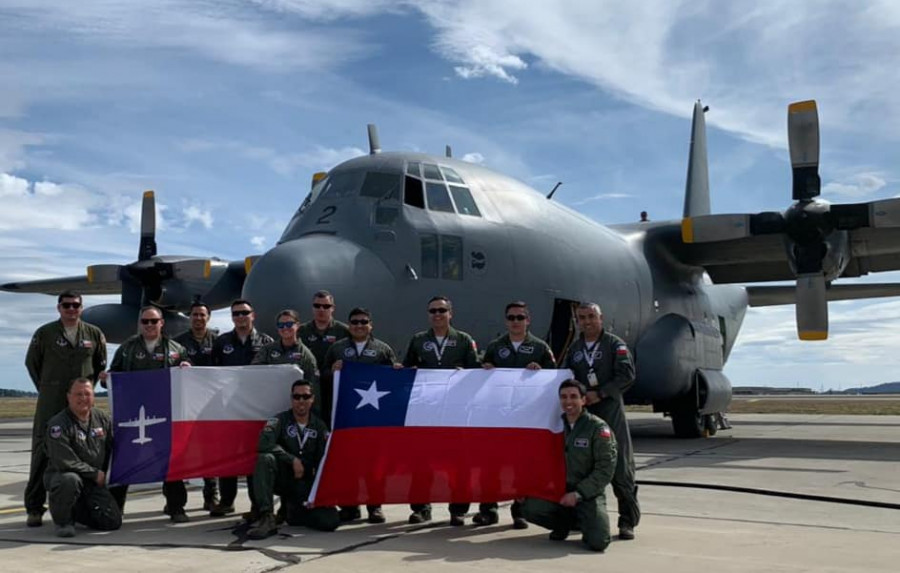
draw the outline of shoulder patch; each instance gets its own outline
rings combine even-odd
[[[62,433],[62,429],[60,425],[55,425],[50,428],[50,432],[49,433],[51,438],[57,439],[61,437]]]
[[[601,438],[608,439],[611,437],[611,432],[609,427],[605,425],[603,425],[598,432],[598,434]]]

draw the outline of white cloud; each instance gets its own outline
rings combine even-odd
[[[610,192],[611,193],[603,193],[591,196],[578,201],[572,202],[571,205],[576,206],[586,204],[592,202],[609,199],[621,199],[634,197],[630,194]]]
[[[251,245],[255,248],[259,250],[263,250],[266,245],[266,241],[264,236],[253,236],[250,241]]]
[[[264,163],[277,173],[286,177],[292,176],[299,169],[318,171],[328,170],[340,163],[352,158],[366,155],[365,151],[359,148],[350,146],[336,149],[316,145],[312,149],[302,152],[281,152],[271,148],[252,145],[241,141],[221,139],[189,139],[178,142],[178,148],[187,153],[214,153],[222,151],[226,151],[247,159]]]
[[[469,153],[463,154],[462,161],[478,164],[483,164],[485,160],[484,156],[480,153],[476,152]]]
[[[0,129],[0,172],[11,172],[25,167],[25,152],[28,147],[38,145],[44,142],[46,138],[41,135],[11,130]],[[0,112],[0,118],[4,115]]]
[[[0,231],[32,229],[51,229],[76,230],[84,226],[93,224],[96,220],[96,211],[102,207],[102,202],[99,197],[78,186],[72,185],[62,185],[50,182],[34,182],[6,173],[0,173],[0,200],[2,204],[0,211]]]
[[[196,206],[192,205],[182,209],[185,220],[187,226],[195,222],[199,223],[206,229],[211,229],[213,225],[213,217],[210,210],[203,210]]]
[[[864,198],[872,195],[888,184],[880,173],[863,173],[838,181],[833,181],[828,183],[822,187],[822,195],[833,195],[850,198]]]
[[[298,68],[315,69],[329,69],[342,62],[365,54],[367,47],[356,32],[345,29],[340,35],[295,21],[291,27],[276,19],[265,17],[256,7],[232,0],[210,1],[168,0],[135,0],[125,3],[109,0],[84,0],[74,3],[63,0],[6,0],[4,10],[9,14],[14,14],[19,30],[26,32],[49,32],[78,38],[84,44],[111,45],[124,50],[139,48],[186,50],[217,61],[271,71],[284,71]]]

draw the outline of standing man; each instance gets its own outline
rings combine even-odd
[[[232,302],[231,307],[231,312],[234,329],[221,335],[215,340],[212,353],[212,362],[214,366],[243,366],[250,365],[261,348],[273,341],[272,337],[257,331],[254,326],[256,316],[251,303],[247,300],[239,299]],[[223,477],[219,478],[220,502],[210,510],[210,517],[221,517],[235,512],[234,503],[237,495],[238,477],[234,477]],[[253,505],[252,486],[248,479],[248,495]]]
[[[274,505],[273,496],[277,492],[285,509],[286,520],[289,525],[299,525],[322,531],[334,531],[339,525],[338,510],[333,507],[321,507],[309,508],[305,506],[324,452],[329,433],[324,422],[312,413],[312,406],[315,399],[311,384],[305,380],[296,380],[291,387],[291,408],[270,419],[260,434],[257,463],[254,472],[254,494],[261,518],[248,533],[250,539],[263,539],[278,532],[273,509]]]
[[[177,366],[190,366],[185,348],[162,333],[165,323],[161,310],[155,306],[145,306],[140,310],[139,333],[130,337],[117,349],[110,366],[110,372],[127,372],[169,368]],[[184,510],[187,500],[187,492],[183,480],[164,482],[162,490],[166,500],[164,511],[170,518],[173,523],[184,523],[190,521]],[[124,507],[126,488],[122,488],[121,503]],[[101,378],[106,382],[106,373]]]
[[[112,451],[113,438],[112,425],[107,414],[94,408],[94,380],[80,376],[71,381],[67,393],[68,407],[50,419],[47,425],[47,454],[49,462],[44,478],[49,497],[51,514],[55,524],[57,536],[67,538],[75,536],[74,523],[78,522],[102,531],[118,530],[121,526],[122,514],[118,504],[106,486],[106,473]]]
[[[26,524],[30,527],[41,527],[47,494],[44,484],[44,473],[47,467],[47,460],[45,447],[46,425],[49,419],[67,406],[67,386],[73,379],[83,377],[96,382],[100,373],[104,371],[107,359],[106,340],[100,329],[81,320],[83,307],[81,294],[71,291],[65,291],[58,296],[57,308],[59,319],[41,326],[34,334],[26,354],[25,365],[38,393],[38,398],[33,422],[30,472],[24,495],[27,514]]]
[[[334,373],[340,371],[345,362],[359,362],[367,364],[386,365],[397,367],[401,367],[392,348],[388,344],[373,337],[372,332],[374,326],[369,310],[361,307],[351,309],[349,316],[350,337],[339,340],[329,348],[324,361],[325,369]],[[368,517],[368,522],[373,524],[384,523],[386,519],[380,505],[367,505]],[[349,522],[361,517],[359,506],[346,506],[341,508],[339,514],[341,522]]]
[[[319,383],[319,369],[312,353],[298,338],[298,331],[300,327],[300,320],[299,313],[292,309],[285,309],[280,312],[276,319],[276,327],[280,340],[271,342],[261,348],[254,358],[251,364],[296,364],[303,372],[303,378],[312,386],[314,393],[318,391]],[[314,413],[319,414],[314,407]]]
[[[322,374],[321,385],[321,392],[317,393],[322,403],[316,408],[321,414],[326,423],[330,422],[333,396],[331,372],[324,366],[325,357],[329,347],[338,340],[348,337],[350,332],[346,324],[335,320],[333,316],[336,308],[333,296],[328,290],[320,290],[314,294],[312,303],[313,319],[300,327],[298,337],[312,352],[315,357],[317,366]]]
[[[521,507],[527,520],[551,530],[550,540],[564,541],[577,522],[582,532],[582,541],[591,550],[601,552],[610,544],[609,521],[606,506],[605,490],[615,470],[617,455],[616,441],[605,421],[585,411],[586,389],[580,382],[571,379],[560,383],[559,394],[560,404],[563,411],[566,470],[566,494],[556,503],[541,499],[527,498]]]
[[[495,367],[504,368],[523,368],[534,370],[545,368],[554,369],[556,365],[552,351],[547,343],[531,334],[529,330],[530,322],[530,313],[524,301],[514,301],[505,306],[505,316],[507,333],[488,344],[483,359],[483,368],[490,369]],[[475,526],[496,524],[499,520],[497,503],[480,503],[479,512],[472,518]],[[525,529],[529,526],[521,513],[521,505],[516,501],[510,506],[514,529]]]
[[[212,366],[212,351],[215,340],[218,335],[218,330],[209,328],[208,324],[211,317],[211,310],[206,303],[195,301],[190,308],[190,329],[173,338],[186,349],[188,359],[193,366],[205,367]],[[203,497],[203,510],[211,510],[218,502],[218,490],[216,478],[204,478]]]
[[[480,364],[477,357],[477,347],[473,338],[467,333],[457,330],[451,326],[452,306],[450,299],[444,296],[433,296],[428,303],[428,308],[430,328],[414,335],[410,341],[403,363],[404,367],[411,367],[429,369],[478,368]],[[412,512],[408,520],[411,525],[431,520],[432,509],[429,503],[411,505]],[[469,503],[450,503],[451,525],[458,526],[464,525],[464,519],[469,507]]]
[[[575,312],[581,333],[579,339],[572,344],[562,366],[572,370],[577,380],[587,388],[586,402],[588,411],[604,420],[613,429],[618,445],[618,459],[611,484],[618,503],[618,517],[619,538],[625,540],[634,539],[634,528],[638,525],[640,518],[631,436],[625,414],[623,395],[634,382],[635,368],[630,352],[622,339],[604,330],[602,312],[597,303],[582,303]]]

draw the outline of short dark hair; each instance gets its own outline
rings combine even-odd
[[[312,385],[309,381],[302,379],[298,379],[293,382],[291,388],[292,393],[294,389],[299,386],[306,386],[310,388],[310,393],[314,394]]]
[[[452,310],[452,303],[450,299],[446,296],[442,295],[437,295],[428,300],[427,306],[434,302],[438,301],[442,301],[446,303],[448,308]]]
[[[322,289],[315,292],[312,299],[321,298],[329,298],[333,303],[334,298],[331,292],[327,290]]]
[[[558,389],[558,393],[561,393],[563,389],[568,388],[575,388],[578,390],[581,397],[585,397],[587,391],[585,385],[578,381],[574,379],[568,379],[563,381],[560,385]]]
[[[530,314],[527,304],[523,301],[514,301],[507,304],[504,312],[508,312],[510,308],[518,307],[525,308],[526,314]]]
[[[80,293],[73,290],[67,290],[62,291],[58,296],[58,303],[61,303],[64,298],[76,298],[82,301],[82,296]]]
[[[190,311],[188,312],[194,312],[192,311],[196,308],[204,308],[208,311],[206,312],[211,315],[211,308],[205,303],[201,301],[194,301],[190,306]]]
[[[288,315],[292,317],[296,322],[300,323],[300,315],[296,310],[287,308],[289,309],[284,309],[279,312],[276,316],[276,323],[282,315]]]
[[[230,308],[232,309],[236,306],[241,305],[245,305],[249,306],[251,310],[254,308],[251,302],[247,300],[243,299],[236,299],[231,302]]]
[[[348,320],[355,316],[359,315],[363,315],[371,319],[371,315],[370,311],[366,308],[362,307],[354,307],[348,315]]]
[[[69,381],[67,388],[67,393],[69,393],[75,384],[79,384],[84,383],[90,384],[93,391],[94,382],[90,379],[85,377],[78,377]]]
[[[152,305],[146,305],[142,307],[139,312],[139,319],[143,314],[143,313],[149,310],[153,310],[158,312],[160,317],[164,319],[164,314],[163,310],[159,307],[151,304]]]

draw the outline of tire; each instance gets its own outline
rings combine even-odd
[[[706,428],[705,417],[695,410],[691,409],[674,410],[670,413],[675,437],[683,439],[693,439],[703,437]]]

